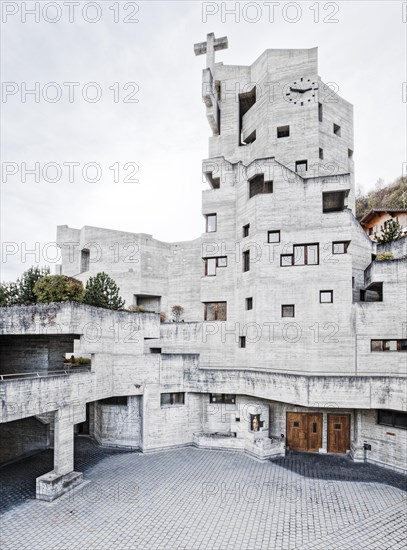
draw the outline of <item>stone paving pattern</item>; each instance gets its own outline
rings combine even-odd
[[[195,449],[191,447],[148,454],[118,451],[97,447],[89,440],[81,438],[76,443],[76,469],[85,472],[85,483],[52,503],[33,500],[33,488],[27,490],[40,469],[48,472],[52,455],[46,452],[0,469],[3,493],[12,488],[14,497],[6,502],[8,508],[1,519],[1,546],[8,550],[128,549],[157,550],[163,549],[258,550],[263,549],[288,550],[371,549],[406,549],[407,524],[406,477],[372,465],[354,464],[348,458],[293,453],[276,461],[261,462],[239,453]],[[10,485],[11,476],[19,471],[21,484]],[[24,474],[26,484],[21,487]]]

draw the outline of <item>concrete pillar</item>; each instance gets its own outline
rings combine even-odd
[[[54,444],[54,471],[56,474],[63,475],[72,472],[74,468],[74,427],[69,408],[64,408],[56,412],[55,419]]]
[[[362,431],[362,410],[354,410],[354,430],[353,437],[351,437],[351,444],[350,455],[354,462],[364,462],[364,454],[363,443],[361,435]]]
[[[55,411],[54,446],[54,470],[36,479],[36,498],[41,500],[52,501],[83,481],[83,474],[74,471],[74,424],[83,421],[86,416],[86,406],[84,402],[81,406],[75,407],[67,407]]]

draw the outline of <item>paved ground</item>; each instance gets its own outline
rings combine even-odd
[[[24,550],[125,549],[158,550],[162,549],[201,550],[281,550],[360,550],[406,549],[407,507],[405,477],[373,466],[353,464],[348,459],[314,455],[292,454],[283,459],[263,463],[241,454],[188,448],[149,455],[106,451],[81,440],[78,445],[78,466],[82,464],[86,483],[52,503],[29,500],[16,505],[10,502],[1,522],[1,542],[3,548]],[[42,471],[50,457],[48,452],[24,461],[25,477],[37,477],[30,465],[42,463]],[[2,476],[17,470],[17,464],[0,470]],[[14,487],[15,499],[19,489]]]

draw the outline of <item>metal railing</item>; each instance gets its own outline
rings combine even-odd
[[[60,370],[51,371],[31,372],[26,373],[4,374],[0,374],[0,381],[5,381],[27,379],[47,378],[51,377],[60,376],[68,376],[72,374],[83,373],[91,371],[91,365],[87,366],[77,367]]]

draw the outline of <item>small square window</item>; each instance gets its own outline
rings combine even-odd
[[[323,160],[324,158],[324,153],[322,148],[319,148],[319,159]]]
[[[341,136],[341,127],[338,125],[334,123],[333,124],[333,133],[339,137]]]
[[[246,348],[246,337],[244,336],[240,336],[239,339],[239,347],[242,348]]]
[[[253,298],[251,297],[247,298],[246,299],[246,310],[252,310],[253,308]]]
[[[293,423],[293,427],[299,427],[299,422],[298,421],[294,421]]]
[[[289,137],[290,133],[290,130],[288,125],[286,126],[282,126],[277,128],[277,138],[280,138]]]
[[[281,316],[284,317],[294,317],[295,315],[295,306],[293,305],[282,305],[282,312]]]
[[[227,267],[227,257],[219,257],[217,263],[217,267]]]
[[[320,303],[333,303],[333,291],[331,290],[321,290],[320,293]]]
[[[305,173],[308,169],[308,164],[307,160],[302,160],[300,161],[296,161],[295,166],[295,171],[298,173]]]
[[[207,233],[212,232],[216,232],[217,230],[217,214],[210,214],[206,215],[206,231]]]
[[[292,266],[293,264],[293,254],[281,254],[280,257],[280,264],[282,267],[287,266]]]
[[[271,230],[273,231],[268,231],[268,243],[279,243],[280,241],[280,231],[278,230]]]
[[[250,230],[250,224],[245,224],[242,229],[243,237],[244,238],[249,236]]]
[[[371,350],[372,352],[377,351],[383,351],[382,342],[382,340],[371,340]]]
[[[333,242],[332,245],[332,253],[335,254],[346,254],[349,245],[349,241],[342,241],[338,242]]]

